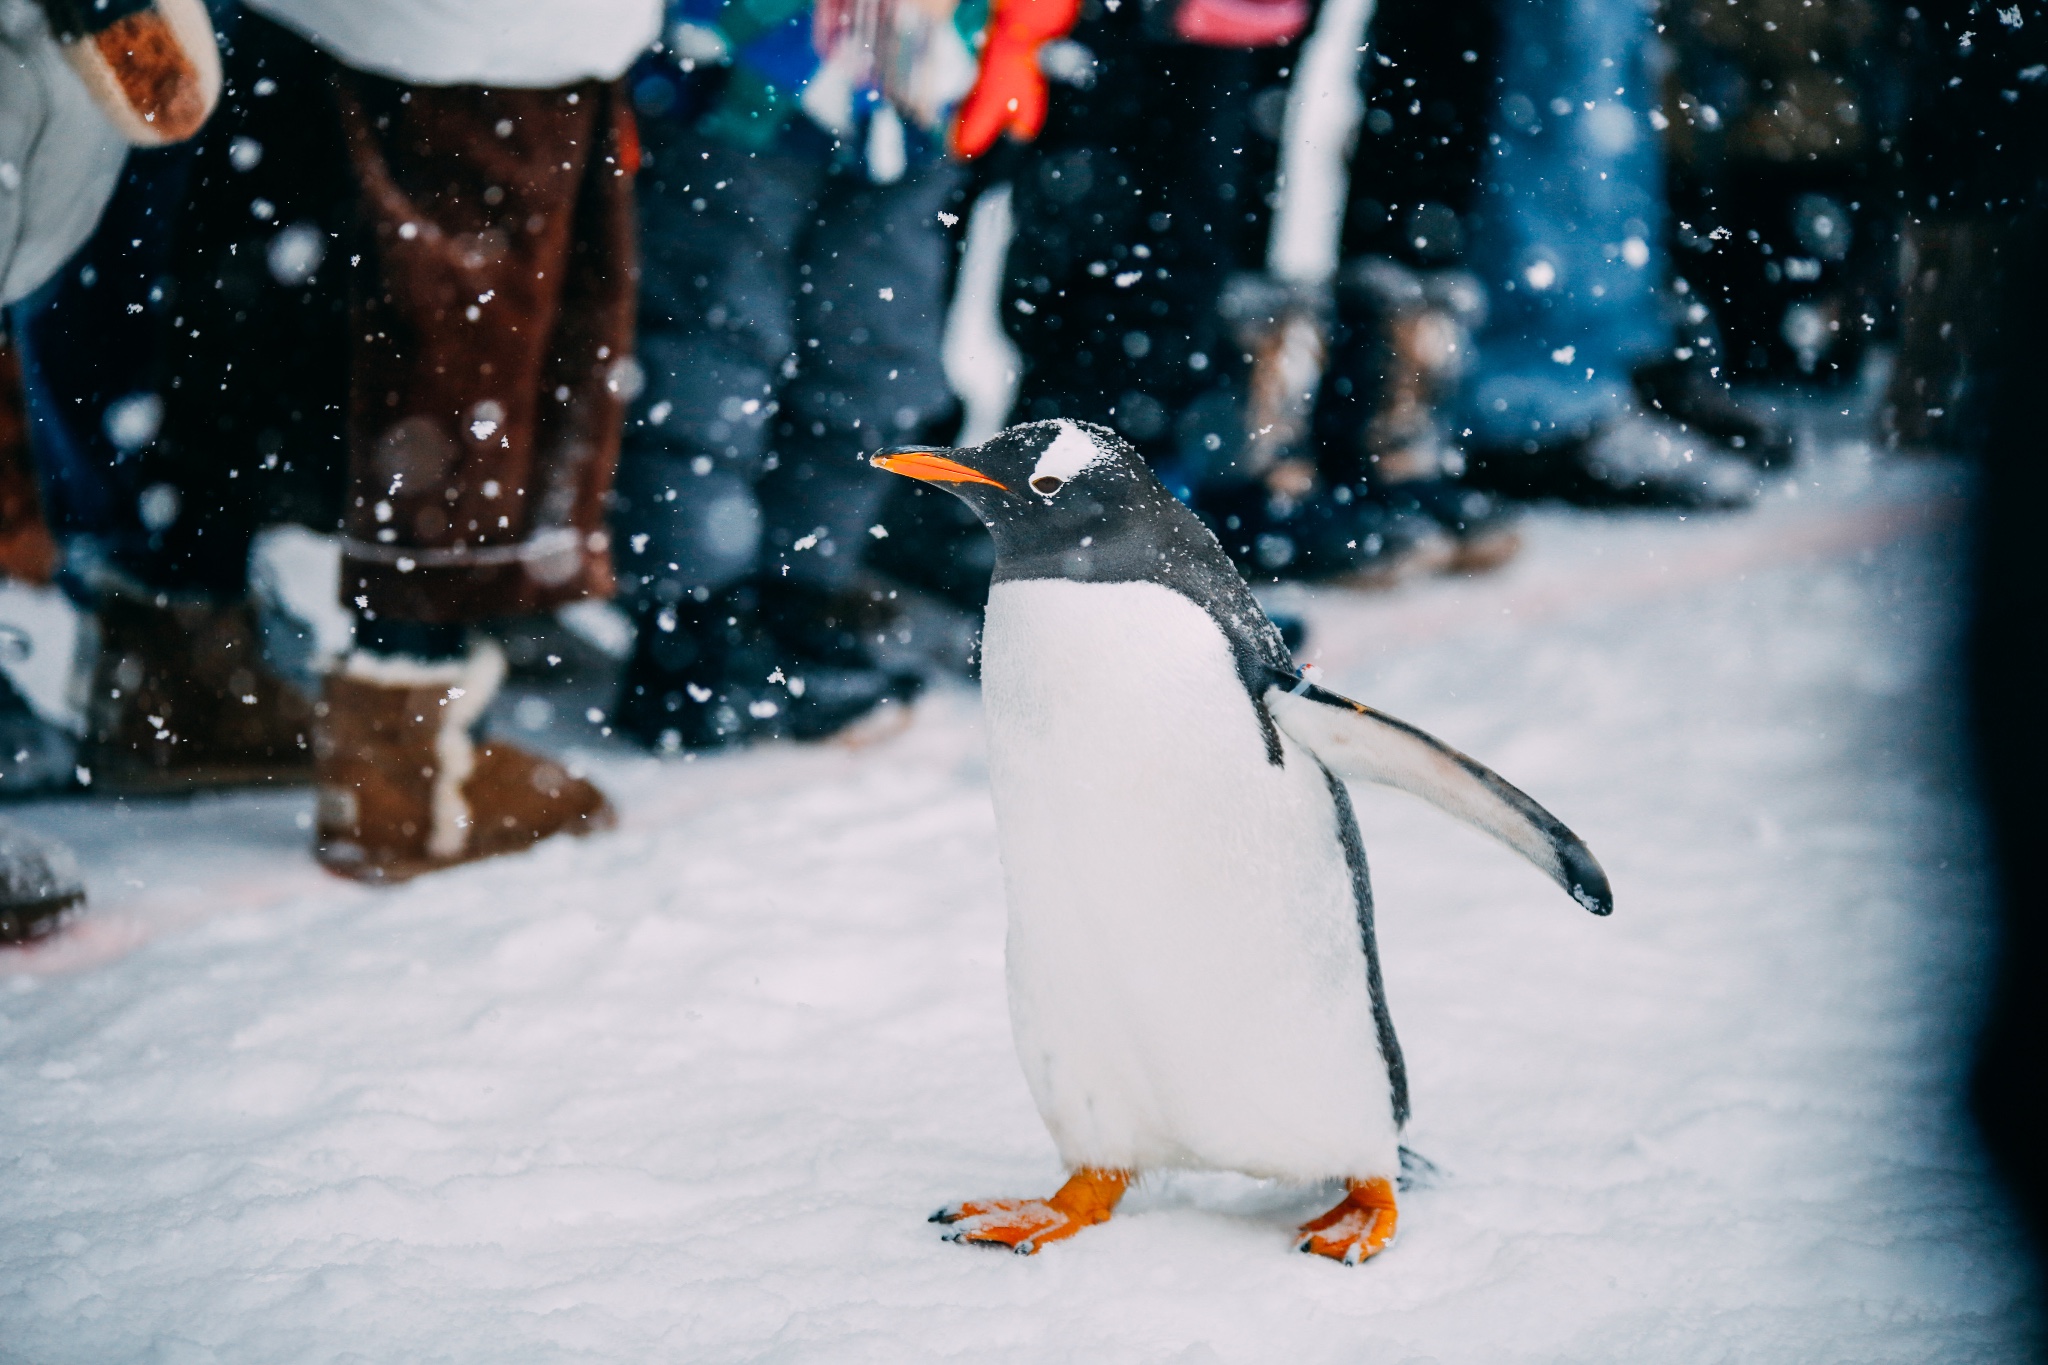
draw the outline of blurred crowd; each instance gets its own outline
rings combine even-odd
[[[1798,457],[1802,395],[1872,392],[1876,440],[1905,449],[1970,447],[1989,424],[2002,273],[2025,244],[2042,65],[2036,8],[1855,0],[1478,0],[1445,12],[1412,0],[657,0],[13,0],[0,1],[0,575],[62,590],[84,623],[70,720],[0,674],[0,792],[159,793],[292,782],[317,787],[314,856],[339,875],[385,882],[606,825],[611,807],[586,777],[481,725],[512,670],[543,676],[596,639],[616,655],[615,692],[590,712],[607,732],[665,754],[844,733],[908,704],[934,667],[972,667],[964,648],[909,649],[918,621],[979,610],[993,553],[955,501],[869,471],[876,448],[966,440],[962,392],[1000,395],[1010,421],[1068,418],[1115,428],[1210,525],[1249,578],[1376,588],[1422,574],[1484,572],[1513,558],[1523,503],[1736,511]],[[0,939],[38,933],[80,894],[61,851],[16,829],[0,840]],[[970,240],[1001,260],[995,310],[1016,360],[963,378],[945,339]],[[252,547],[284,525],[318,533],[350,631],[330,648]],[[48,643],[10,624],[0,646],[15,662]]]

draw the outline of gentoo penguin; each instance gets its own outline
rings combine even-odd
[[[1169,1168],[1218,1169],[1296,1182],[1344,1181],[1345,1199],[1300,1230],[1299,1249],[1355,1265],[1393,1240],[1399,1132],[1409,1113],[1404,1069],[1382,989],[1365,855],[1343,779],[1389,784],[1420,796],[1509,844],[1598,916],[1612,910],[1607,878],[1585,845],[1536,803],[1486,768],[1412,727],[1308,682],[1214,536],[1160,484],[1134,450],[1105,428],[1063,420],[1018,425],[977,448],[894,447],[871,457],[876,467],[949,488],[991,529],[998,555],[986,613],[981,669],[992,785],[1008,904],[1007,975],[1015,1044],[1031,1093],[1072,1177],[1049,1199],[974,1201],[939,1211],[950,1240],[1033,1251],[1107,1218],[1138,1173]]]

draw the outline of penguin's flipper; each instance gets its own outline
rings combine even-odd
[[[1612,913],[1612,893],[1605,873],[1584,843],[1543,807],[1483,765],[1408,724],[1303,680],[1276,674],[1263,699],[1276,727],[1314,754],[1340,778],[1389,786],[1411,793],[1500,840],[1549,875],[1583,907],[1598,916]]]

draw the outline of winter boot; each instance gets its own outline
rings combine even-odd
[[[1470,574],[1488,572],[1507,563],[1519,552],[1522,542],[1516,510],[1505,500],[1449,475],[1384,484],[1373,490],[1374,498],[1399,516],[1424,520],[1441,528],[1450,540],[1448,560],[1441,566],[1444,572]]]
[[[1714,377],[1697,357],[1685,360],[1669,359],[1639,368],[1632,377],[1635,391],[1651,408],[1719,440],[1741,456],[1766,469],[1789,463],[1795,454],[1796,436],[1790,424],[1776,415],[1775,408],[1737,399],[1730,385]]]
[[[1382,586],[1413,573],[1444,567],[1452,551],[1445,534],[1428,518],[1403,515],[1384,505],[1355,496],[1349,486],[1313,487],[1298,496],[1272,491],[1265,483],[1253,481],[1211,486],[1197,492],[1192,507],[1216,535],[1225,551],[1253,583],[1280,580],[1331,581],[1360,586]]]
[[[1485,320],[1485,293],[1477,281],[1463,271],[1416,272],[1386,257],[1367,257],[1348,264],[1342,286],[1348,297],[1358,300],[1377,322],[1378,400],[1361,436],[1368,483],[1401,483],[1458,474],[1464,458],[1442,415],[1443,402],[1465,372],[1473,354],[1472,332]]]
[[[314,856],[327,870],[356,880],[393,883],[433,870],[524,849],[556,833],[587,834],[612,827],[616,814],[598,788],[554,762],[500,741],[480,741],[471,733],[504,679],[503,653],[490,642],[479,642],[466,659],[440,663],[357,651],[327,678],[316,730],[319,803]]]
[[[77,737],[38,714],[9,677],[0,672],[0,796],[15,796],[73,789],[77,784]],[[0,651],[15,634],[0,625]]]
[[[127,793],[170,793],[225,786],[303,783],[312,777],[312,702],[272,670],[263,657],[255,610],[245,601],[223,606],[204,600],[182,600],[115,586],[103,594],[98,616],[103,641],[87,710],[87,735],[79,760],[100,788]]]
[[[22,943],[47,935],[59,926],[65,914],[84,903],[85,891],[75,857],[65,845],[11,824],[0,823],[0,944]]]
[[[1730,510],[1751,505],[1762,492],[1757,467],[1694,429],[1656,413],[1633,410],[1614,415],[1586,434],[1543,445],[1531,440],[1520,449],[1474,454],[1470,480],[1482,488],[1521,499],[1554,498],[1588,507],[1654,507],[1707,510]]]
[[[1480,572],[1501,566],[1518,553],[1521,541],[1512,510],[1500,500],[1462,483],[1467,458],[1444,417],[1444,408],[1474,355],[1473,333],[1484,321],[1487,297],[1478,281],[1462,270],[1418,272],[1386,257],[1368,257],[1349,263],[1342,283],[1348,299],[1375,320],[1376,402],[1358,440],[1365,495],[1400,515],[1434,522],[1446,538],[1449,552],[1438,567],[1450,572]]]
[[[1315,290],[1280,283],[1266,276],[1240,274],[1229,279],[1217,306],[1238,345],[1251,359],[1244,417],[1244,449],[1236,461],[1240,473],[1265,475],[1277,465],[1300,464],[1308,478],[1315,472],[1307,450],[1313,398],[1328,361],[1328,302]],[[1281,474],[1282,486],[1290,476]]]
[[[879,667],[862,637],[875,624],[863,604],[842,602],[783,583],[748,582],[699,602],[691,598],[653,608],[641,622],[634,655],[624,676],[616,720],[620,729],[658,751],[717,749],[777,738],[809,740],[829,737],[886,707],[907,705],[921,688],[917,675]]]

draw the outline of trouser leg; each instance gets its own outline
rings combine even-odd
[[[1396,409],[1437,401],[1416,391],[1441,387],[1418,372],[1415,338],[1403,333],[1426,312],[1438,315],[1432,327],[1450,337],[1467,321],[1408,273],[1459,266],[1465,256],[1494,103],[1500,24],[1493,5],[1478,5],[1447,13],[1423,0],[1383,0],[1373,16],[1370,51],[1361,61],[1359,84],[1366,111],[1351,161],[1328,359],[1313,416],[1322,475],[1333,484],[1358,484],[1394,473],[1378,466],[1368,428],[1376,421],[1402,423]],[[1437,381],[1455,379],[1455,364],[1446,364]]]
[[[643,351],[651,381],[630,427],[617,523],[641,635],[621,690],[618,725],[656,747],[713,747],[773,736],[820,737],[915,691],[915,681],[875,667],[865,651],[868,621],[838,598],[886,485],[860,458],[900,426],[915,428],[948,402],[937,358],[948,249],[936,217],[956,172],[937,169],[884,189],[831,174],[822,158],[797,152],[748,152],[688,134],[657,135],[645,192],[649,263],[642,282]]]
[[[99,429],[79,448],[94,455],[111,495],[100,516],[72,529],[106,538],[115,575],[92,573],[100,650],[88,692],[87,733],[79,756],[97,791],[169,790],[302,780],[310,762],[311,704],[295,680],[296,642],[250,600],[248,555],[262,527],[291,520],[333,531],[339,522],[348,344],[349,222],[353,199],[332,90],[332,62],[303,40],[252,14],[237,21],[225,52],[226,97],[195,147],[140,158],[79,272],[85,338],[101,378],[88,406]],[[153,367],[94,308],[110,307],[153,330]]]
[[[612,810],[597,788],[547,759],[473,733],[504,674],[503,654],[484,640],[459,657],[459,623],[544,610],[612,589],[604,509],[616,464],[622,408],[638,382],[630,347],[633,264],[630,127],[619,87],[591,81],[551,91],[404,86],[344,69],[336,72],[340,113],[361,198],[364,273],[357,282],[347,428],[350,462],[341,591],[362,617],[356,651],[327,678],[318,733],[316,859],[340,875],[381,882],[520,849],[557,833],[587,833],[608,826]]]
[[[1292,47],[1243,52],[1152,42],[1139,31],[1139,7],[1128,7],[1076,30],[1099,60],[1090,90],[1062,90],[1039,141],[1021,158],[1014,188],[1017,230],[1007,263],[1001,316],[1024,361],[1018,405],[1019,418],[1073,417],[1113,425],[1151,460],[1185,466],[1193,480],[1229,469],[1243,443],[1243,392],[1248,363],[1217,305],[1231,273],[1262,269],[1284,85],[1277,72],[1294,58]]]
[[[761,517],[755,491],[769,454],[785,373],[796,366],[794,302],[803,283],[794,254],[803,224],[818,212],[823,170],[807,159],[770,152],[756,154],[656,124],[646,131],[651,163],[640,184],[644,255],[639,292],[640,355],[647,387],[633,406],[625,435],[614,523],[626,593],[639,608],[675,602],[685,594],[714,595],[753,572],[760,561]]]
[[[340,110],[361,195],[366,270],[356,293],[348,423],[350,475],[342,597],[365,613],[436,623],[536,612],[613,588],[603,510],[616,463],[624,391],[629,391],[633,250],[630,168],[623,165],[624,100],[616,87],[593,81],[550,91],[404,86],[343,68],[338,79]]]
[[[778,461],[759,486],[768,556],[779,576],[830,592],[843,589],[856,571],[872,525],[891,488],[866,463],[866,456],[885,445],[912,440],[953,401],[943,372],[941,340],[950,279],[952,244],[936,215],[953,200],[965,171],[948,161],[924,166],[885,186],[851,173],[833,176],[806,226],[800,254],[809,290],[798,292],[796,374],[785,384],[777,441]]]
[[[26,411],[18,359],[12,346],[0,339],[0,578],[39,584],[49,583],[60,557],[43,510],[39,486],[28,447]]]
[[[249,543],[267,525],[294,520],[328,533],[339,527],[346,462],[343,434],[348,388],[350,263],[355,198],[335,104],[331,61],[303,39],[252,13],[239,21],[225,56],[226,96],[201,137],[174,214],[158,341],[162,425],[153,443],[123,455],[124,481],[140,498],[144,538],[119,548],[118,563],[152,588],[236,598],[243,593]]]
[[[1497,448],[1578,438],[1626,409],[1632,369],[1668,350],[1672,334],[1660,304],[1667,279],[1663,153],[1648,114],[1654,96],[1652,15],[1632,0],[1507,0],[1501,7],[1499,93],[1468,260],[1491,294],[1492,307],[1463,404],[1463,424],[1475,429],[1475,444]]]

